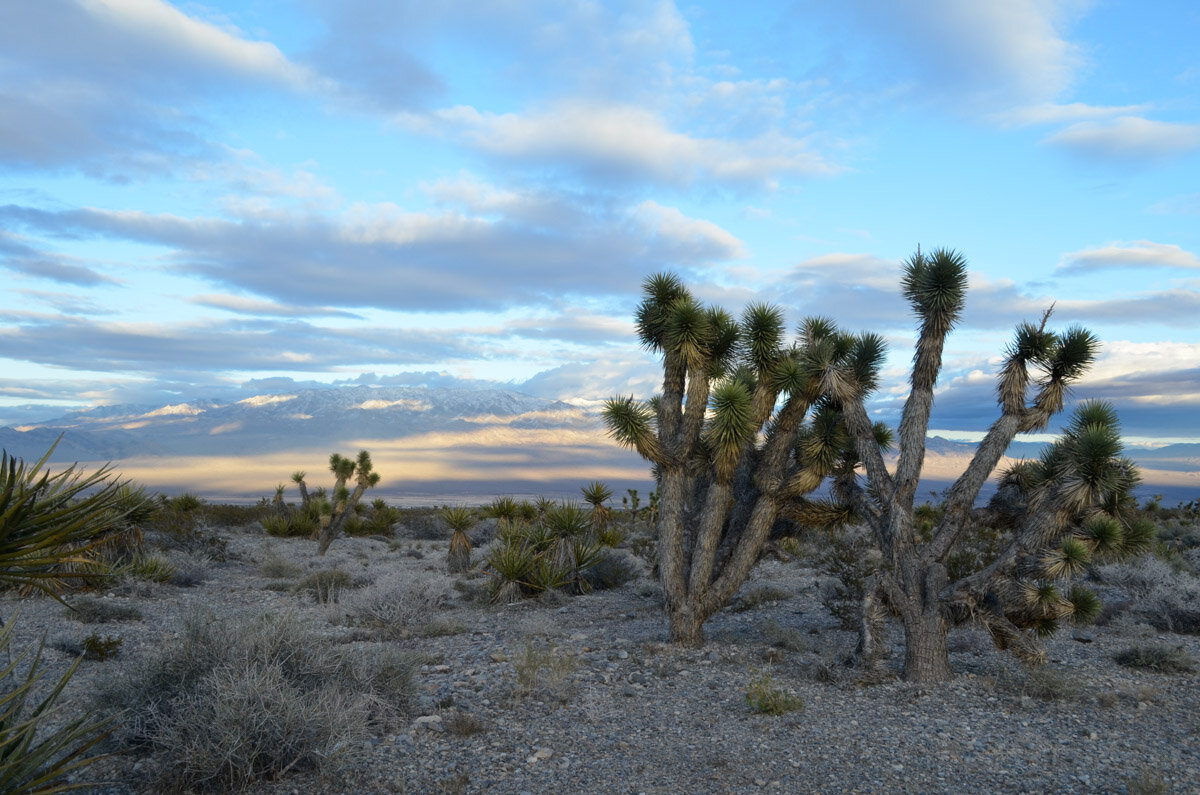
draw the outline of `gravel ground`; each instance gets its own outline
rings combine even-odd
[[[279,590],[279,570],[308,571],[338,567],[377,587],[400,582],[445,589],[450,598],[433,617],[437,629],[394,642],[422,655],[414,697],[401,718],[343,752],[323,775],[294,771],[250,790],[265,793],[486,792],[490,793],[997,792],[1200,792],[1200,690],[1195,673],[1167,675],[1118,666],[1112,655],[1137,644],[1181,646],[1200,659],[1200,637],[1162,634],[1120,617],[1102,627],[1063,631],[1048,642],[1049,664],[1031,671],[993,650],[979,629],[956,630],[950,639],[956,679],[944,687],[923,689],[886,674],[867,682],[840,663],[855,643],[820,604],[820,577],[799,562],[763,561],[735,604],[708,622],[708,643],[696,650],[669,647],[657,587],[643,576],[611,591],[488,608],[449,586],[454,580],[444,573],[445,543],[340,538],[323,560],[309,541],[276,539],[249,528],[226,531],[231,559],[222,563],[185,560],[204,580],[191,588],[162,585],[118,588],[100,599],[141,610],[142,619],[95,625],[69,621],[54,601],[4,599],[0,609],[7,618],[19,607],[16,649],[47,633],[50,645],[75,643],[91,632],[122,638],[120,658],[84,663],[64,694],[67,704],[81,705],[98,683],[135,659],[178,639],[183,616],[200,606],[218,616],[293,611],[322,633],[346,643],[383,643],[346,620],[347,604],[317,605],[305,594]],[[98,793],[156,792],[156,770],[171,761],[123,754],[96,764],[84,774]],[[803,707],[774,717],[750,708],[746,692],[755,683],[803,701]],[[52,673],[70,664],[70,656],[49,647],[44,657]]]

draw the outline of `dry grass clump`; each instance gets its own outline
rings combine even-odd
[[[574,654],[567,650],[548,644],[529,640],[513,662],[517,678],[517,691],[519,695],[545,701],[566,701],[570,693],[570,677],[577,669],[577,661]]]
[[[174,790],[238,790],[293,769],[325,771],[336,757],[382,724],[404,713],[411,698],[414,663],[410,655],[388,648],[358,649],[351,653],[307,629],[295,615],[265,615],[242,621],[218,621],[215,617],[198,613],[187,616],[181,641],[150,658],[133,662],[98,688],[94,706],[100,713],[124,713],[124,721],[114,737],[120,745],[160,756],[162,777],[157,787]]]

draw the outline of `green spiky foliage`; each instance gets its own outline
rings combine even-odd
[[[474,525],[476,521],[474,512],[468,508],[460,506],[456,507],[446,507],[441,510],[441,516],[443,520],[452,531],[447,558],[448,571],[453,574],[464,572],[470,569],[470,562],[472,545],[467,533]]]
[[[603,503],[612,498],[613,492],[607,485],[599,481],[594,481],[580,488],[584,499],[591,507],[591,523],[595,532],[600,533],[604,531],[612,517],[611,509]]]
[[[1155,526],[1138,513],[1132,491],[1139,481],[1135,465],[1121,454],[1123,450],[1117,416],[1111,404],[1085,401],[1076,408],[1058,440],[1046,448],[1038,460],[1018,463],[1004,472],[998,493],[982,516],[998,524],[1014,540],[987,567],[955,584],[959,600],[987,605],[975,614],[992,633],[998,645],[1034,661],[1041,659],[1041,649],[1032,639],[1046,635],[1064,620],[1085,624],[1097,614],[1101,604],[1094,593],[1075,581],[1095,563],[1118,560],[1146,552],[1154,538]],[[1035,586],[1041,588],[1054,587],[1058,600],[1022,600],[1017,593],[1028,595]]]
[[[1137,477],[1133,466],[1122,457],[1115,413],[1101,404],[1086,404],[1077,410],[1061,438],[1039,462],[1025,462],[1007,472],[990,510],[975,510],[976,499],[1017,433],[1041,430],[1064,408],[1069,387],[1085,372],[1095,356],[1099,341],[1085,329],[1073,327],[1058,333],[1047,328],[1050,311],[1036,324],[1019,324],[997,375],[998,417],[989,428],[965,471],[935,505],[917,510],[914,505],[945,340],[961,316],[967,289],[966,261],[959,253],[941,249],[925,255],[919,251],[903,265],[902,290],[916,316],[919,334],[897,438],[898,454],[894,474],[886,468],[876,429],[869,420],[864,401],[848,381],[836,394],[843,408],[844,423],[866,472],[866,485],[853,475],[838,481],[836,493],[866,521],[882,560],[863,602],[866,612],[885,605],[901,619],[905,633],[904,677],[910,681],[933,682],[952,677],[946,642],[949,626],[968,620],[982,621],[998,644],[1029,660],[1039,658],[1037,637],[1052,631],[1064,620],[1094,612],[1090,596],[1070,582],[1094,560],[1125,544],[1125,535],[1097,518],[1106,514],[1116,519]],[[876,614],[861,621],[860,654],[876,663],[887,653]],[[968,554],[966,548],[976,536],[995,544],[985,555]]]
[[[143,509],[145,500],[132,498],[130,489],[115,480],[108,466],[86,474],[72,465],[52,475],[46,467],[54,446],[33,466],[0,452],[0,588],[29,587],[61,600],[62,592],[75,577],[87,576],[91,552],[116,527]],[[16,617],[0,624],[0,655],[8,663],[0,672],[0,792],[52,793],[92,786],[86,781],[65,782],[62,777],[80,770],[100,758],[87,754],[112,726],[110,721],[95,721],[88,716],[67,720],[48,732],[42,724],[59,710],[58,699],[77,668],[77,660],[47,693],[40,685],[45,673],[41,663],[41,644],[13,657],[10,648]]]
[[[511,602],[524,597],[535,596],[549,589],[561,589],[570,593],[585,593],[591,589],[588,571],[602,560],[604,546],[593,524],[591,512],[575,502],[546,504],[542,514],[531,520],[517,518],[509,522],[502,520],[497,537],[486,558],[486,571],[492,578],[490,593],[493,602]]]
[[[657,517],[657,552],[672,641],[695,646],[703,641],[703,623],[728,602],[747,578],[773,525],[781,518],[819,509],[805,498],[827,478],[846,477],[857,461],[841,422],[837,389],[872,390],[883,351],[881,339],[871,334],[857,337],[842,333],[827,319],[805,320],[795,341],[787,342],[782,309],[752,303],[738,321],[719,308],[702,306],[673,274],[648,277],[635,319],[642,344],[663,357],[663,392],[647,402],[621,396],[606,402],[605,418],[611,434],[620,443],[637,451],[652,464],[659,490],[651,496],[651,510]]]

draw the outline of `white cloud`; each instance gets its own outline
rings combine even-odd
[[[1200,124],[1191,124],[1156,121],[1134,116],[1121,116],[1111,120],[1078,122],[1046,138],[1046,143],[1093,157],[1124,159],[1164,158],[1183,154],[1200,149]]]
[[[193,60],[229,72],[283,82],[299,88],[311,86],[316,78],[309,70],[290,62],[276,46],[267,42],[246,40],[236,31],[224,30],[191,17],[162,0],[77,0],[99,22],[130,33],[136,44],[160,52],[171,53],[175,58]]]
[[[1043,102],[1004,110],[994,115],[995,120],[1001,123],[1021,126],[1045,124],[1056,124],[1104,119],[1120,116],[1142,113],[1150,108],[1149,104],[1117,106],[1097,106],[1079,102],[1065,103]]]
[[[744,247],[739,239],[713,222],[687,217],[677,208],[664,206],[647,199],[632,209],[632,214],[659,238],[669,242],[672,248],[691,250],[697,259],[733,259],[745,256]]]
[[[1103,246],[1083,250],[1064,255],[1057,268],[1059,272],[1073,273],[1120,268],[1153,267],[1200,269],[1200,257],[1174,244],[1164,244],[1146,240],[1130,241],[1115,241]]]
[[[426,133],[440,132],[488,154],[510,160],[557,164],[600,178],[645,179],[683,186],[702,180],[771,188],[784,175],[816,176],[833,174],[841,169],[810,149],[808,142],[771,130],[749,139],[704,138],[674,131],[660,115],[638,106],[569,101],[539,112],[494,114],[463,105],[424,115],[408,113],[395,116],[396,123],[411,131]]]
[[[980,109],[994,110],[997,104],[1012,107],[1047,101],[1069,88],[1084,60],[1079,47],[1066,39],[1062,32],[1080,4],[1075,0],[1007,0],[1003,2],[979,2],[975,0],[926,0],[920,3],[896,3],[891,0],[849,0],[848,5],[856,11],[861,26],[872,33],[875,44],[888,50],[895,63],[909,66],[917,75],[923,91],[969,99]]]

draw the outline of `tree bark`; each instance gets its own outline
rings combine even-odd
[[[682,603],[674,605],[668,605],[669,639],[671,643],[693,648],[702,646],[705,640],[705,634],[703,628],[704,622],[708,618],[691,599],[685,599]]]
[[[905,611],[902,615],[905,634],[905,656],[903,677],[907,681],[918,683],[935,683],[953,679],[953,672],[949,664],[947,638],[949,626],[936,605],[931,609],[923,609],[919,611]]]

